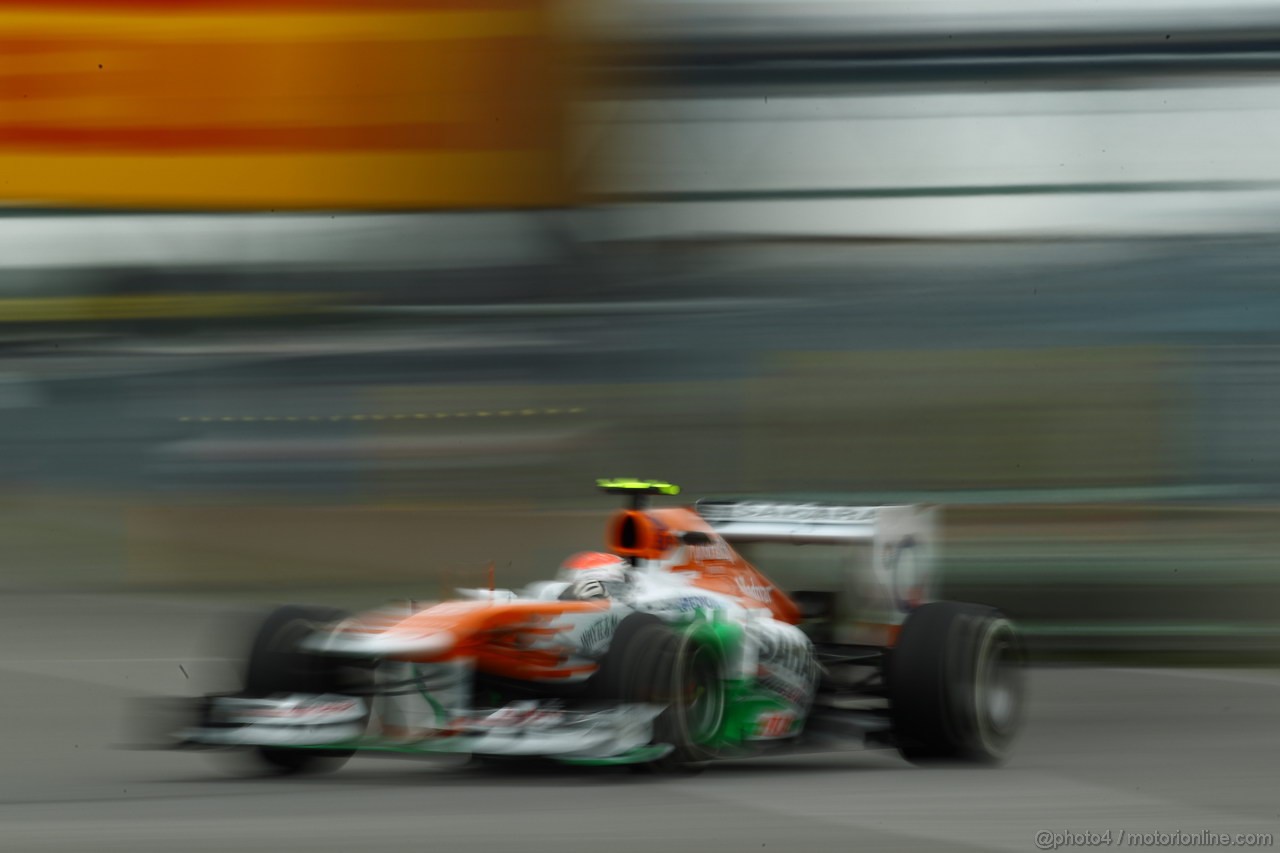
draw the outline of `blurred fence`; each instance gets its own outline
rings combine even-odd
[[[550,574],[569,551],[600,546],[607,509],[547,510],[495,504],[315,506],[202,501],[191,497],[163,503],[119,495],[70,497],[63,494],[9,501],[0,534],[8,560],[4,584],[11,589],[207,593],[370,602],[382,596],[429,599],[450,594],[456,586],[485,586],[491,562],[500,585],[515,587]],[[1280,654],[1280,631],[1273,616],[1280,602],[1275,556],[1280,545],[1280,511],[1273,507],[1240,507],[1047,504],[945,505],[942,596],[997,605],[1018,620],[1028,634],[1033,653],[1042,657],[1141,657],[1186,662],[1273,660]]]
[[[944,594],[999,605],[1029,626],[1038,654],[1175,654],[1187,658],[1275,653],[1280,642],[1272,615],[1280,603],[1277,453],[1264,446],[1267,415],[1257,372],[1268,360],[1248,358],[1240,375],[1226,353],[1138,347],[988,351],[897,351],[779,355],[747,377],[714,381],[340,386],[313,375],[316,386],[257,392],[236,383],[183,395],[136,396],[133,416],[112,426],[98,419],[108,408],[82,408],[83,422],[65,422],[44,406],[31,409],[48,427],[10,418],[3,441],[7,488],[0,530],[8,586],[84,589],[254,590],[275,595],[331,587],[429,597],[452,584],[479,583],[492,561],[503,584],[518,584],[550,573],[565,552],[599,546],[607,500],[590,496],[592,478],[606,473],[660,473],[679,481],[690,496],[731,493],[812,494],[857,503],[924,501],[944,506]]]

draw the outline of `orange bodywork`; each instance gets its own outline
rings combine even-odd
[[[568,665],[569,650],[554,642],[556,636],[572,628],[574,624],[565,618],[580,614],[602,613],[610,609],[607,601],[446,601],[406,616],[375,612],[340,627],[342,632],[360,634],[392,634],[403,637],[449,635],[456,639],[447,649],[434,653],[395,655],[400,659],[423,663],[462,658],[473,659],[478,670],[508,677],[532,680],[567,678],[596,669],[594,665]]]
[[[477,671],[516,679],[543,681],[572,678],[593,672],[597,665],[575,656],[571,643],[557,640],[593,614],[605,614],[611,607],[606,600],[574,601],[490,600],[444,602],[421,609],[374,611],[340,626],[339,633],[401,638],[411,645],[414,638],[448,637],[447,642],[418,652],[396,652],[391,658],[425,663],[461,659],[474,660]],[[657,570],[681,575],[691,587],[731,597],[745,609],[768,609],[774,618],[793,625],[801,620],[796,605],[735,551],[689,508],[621,511],[608,525],[608,546],[611,551]],[[691,545],[681,538],[688,533],[705,534],[705,540]]]
[[[691,573],[690,583],[696,587],[735,598],[745,607],[767,607],[777,620],[797,625],[802,619],[796,605],[764,575],[734,550],[694,511],[688,508],[667,508],[663,509],[626,510],[616,514],[609,524],[607,545],[615,553],[634,558],[663,561],[671,559],[682,544],[680,536],[685,533],[704,533],[711,539],[708,544],[686,546],[685,562],[670,567],[672,572]]]

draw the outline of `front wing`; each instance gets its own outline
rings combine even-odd
[[[668,745],[651,745],[654,719],[663,711],[663,705],[633,704],[570,710],[538,702],[513,703],[503,708],[478,710],[459,715],[436,727],[408,729],[368,723],[368,706],[362,697],[294,694],[286,696],[262,698],[227,695],[205,697],[194,701],[188,723],[168,735],[169,745],[181,747],[268,747],[406,753],[410,754],[461,753],[501,756],[538,756],[585,763],[621,763],[650,761],[671,751]]]

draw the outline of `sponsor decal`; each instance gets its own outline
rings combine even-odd
[[[659,603],[655,608],[680,611],[688,611],[704,609],[723,609],[722,603],[714,599],[703,596],[688,596]]]
[[[798,707],[806,707],[809,700],[809,691],[803,686],[791,683],[779,677],[775,674],[765,674],[758,678],[757,683],[760,688],[781,698],[789,703]]]
[[[582,653],[589,656],[597,654],[607,648],[616,629],[621,620],[617,614],[611,614],[592,624],[583,631],[579,639],[579,647]]]
[[[794,727],[797,720],[796,714],[790,712],[769,712],[759,716],[756,721],[755,730],[755,738],[780,738],[789,735]]]
[[[760,633],[757,638],[759,644],[757,654],[759,662],[768,669],[773,670],[779,669],[804,676],[812,671],[814,664],[807,642],[793,637],[789,633],[767,631]]]
[[[751,521],[768,522],[793,522],[839,524],[872,522],[876,516],[876,507],[833,506],[814,503],[802,503],[796,504],[748,501],[738,503],[708,503],[699,505],[698,510],[704,519],[713,522]]]
[[[734,553],[723,540],[717,539],[711,543],[704,545],[690,546],[689,550],[691,562],[734,562]]]
[[[773,694],[799,708],[807,707],[811,699],[817,676],[817,665],[813,658],[808,640],[796,630],[782,630],[780,626],[761,625],[753,632],[757,645],[756,651],[757,665],[756,682],[760,689]]]
[[[565,717],[563,711],[553,706],[544,708],[535,703],[527,702],[514,702],[472,723],[477,727],[486,728],[503,728],[516,729],[529,727],[540,728],[553,727],[563,722]]]
[[[922,603],[923,593],[918,562],[919,556],[916,540],[908,535],[897,543],[885,546],[884,564],[890,576],[893,595],[896,607],[902,611],[911,611]]]
[[[770,585],[754,584],[740,576],[735,578],[736,585],[742,593],[755,600],[765,603],[769,603],[772,598],[773,587]]]
[[[337,702],[301,704],[290,707],[282,707],[247,709],[241,712],[244,716],[271,718],[289,718],[316,715],[327,715],[342,714],[353,711],[358,707],[355,700]]]

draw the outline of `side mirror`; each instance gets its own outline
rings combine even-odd
[[[713,541],[711,535],[700,531],[685,531],[678,534],[679,538],[683,544],[692,546],[709,545]]]

